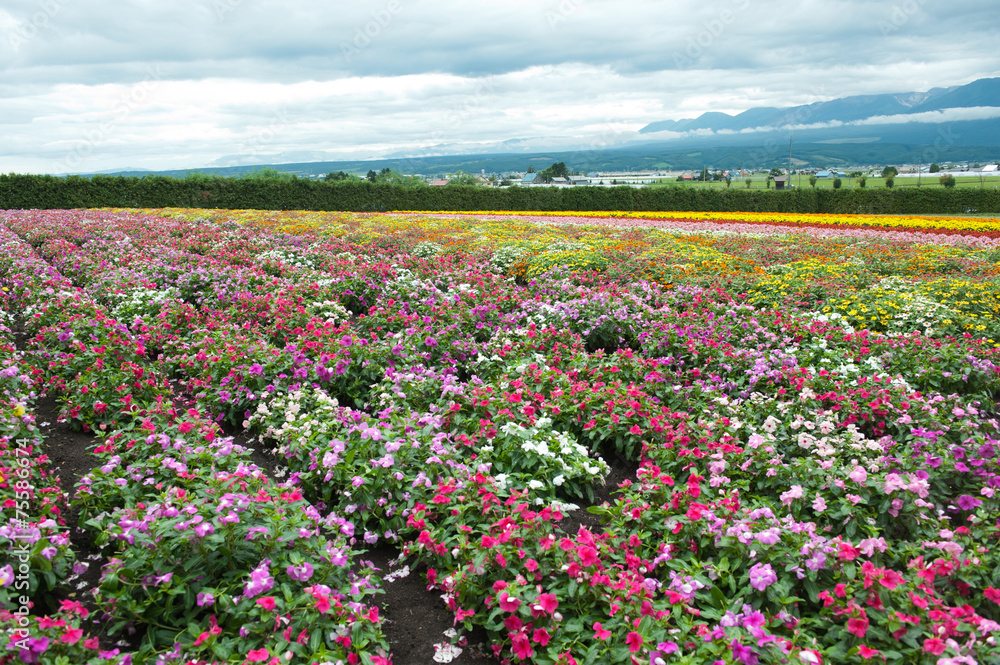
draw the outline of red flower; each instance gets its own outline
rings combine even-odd
[[[596,639],[605,640],[611,637],[611,632],[603,628],[602,624],[599,622],[595,622],[593,626],[595,633],[594,635]]]
[[[262,662],[266,661],[269,657],[269,651],[265,648],[255,650],[251,650],[247,656],[247,662]]]
[[[626,636],[626,643],[628,646],[630,652],[634,653],[639,651],[643,643],[643,637],[633,630]]]
[[[273,596],[270,596],[257,599],[256,604],[260,606],[269,611],[274,610],[275,606],[275,600]]]
[[[929,638],[924,640],[923,650],[928,653],[935,655],[941,655],[946,650],[946,646],[945,642],[937,638]]]

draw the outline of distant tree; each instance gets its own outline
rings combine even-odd
[[[897,168],[893,166],[885,166],[882,171],[882,177],[888,180],[893,178],[898,175],[899,172]]]
[[[536,172],[533,166],[529,164],[529,166],[527,172],[528,173],[534,173]]]
[[[858,178],[858,186],[861,188],[865,188],[866,184],[866,179],[868,178],[864,175],[860,175]]]
[[[850,178],[858,178],[863,177],[864,174],[860,171],[853,171],[848,174]]]
[[[770,189],[771,182],[772,182],[774,178],[775,177],[769,174],[766,179],[766,189]]]
[[[478,180],[475,175],[459,170],[452,174],[448,182],[448,186],[459,185],[473,186],[478,184]]]
[[[241,177],[241,179],[268,181],[290,181],[297,177],[293,174],[270,167],[255,169],[245,173]]]
[[[782,175],[782,170],[776,167],[775,167],[770,170],[770,175],[773,176],[778,176]]]
[[[731,188],[732,180],[731,176],[726,175],[724,179],[727,188]]]
[[[892,177],[887,177],[885,181],[885,186],[888,188],[892,188],[894,185],[894,178]]]
[[[366,176],[366,180],[373,183],[377,182],[378,174],[373,170],[369,170]]]
[[[678,175],[676,179],[677,182],[683,182],[684,180],[684,176],[682,175]]]
[[[752,182],[752,178],[748,177],[747,177],[745,181],[745,185],[747,189],[751,188]]]
[[[709,172],[706,166],[702,171],[699,177],[703,182],[707,182],[709,178]]]
[[[814,175],[810,175],[809,178],[809,183],[811,187],[815,188],[818,181],[818,177]]]
[[[932,163],[929,168],[929,173],[936,173],[940,171],[941,171],[941,167],[936,163]]]
[[[539,175],[543,182],[549,183],[558,177],[565,177],[569,175],[569,170],[564,162],[558,162],[543,170]]]
[[[511,180],[505,178],[500,181],[500,186],[503,187],[507,187],[511,186],[512,182]]]
[[[325,181],[345,181],[351,179],[352,176],[341,170],[335,173],[332,172],[327,174],[324,178]]]
[[[956,184],[956,180],[954,176],[950,174],[947,174],[940,176],[939,181],[941,185],[947,188],[954,188]]]
[[[837,189],[841,188],[842,184],[842,180],[838,177],[835,177],[833,181],[833,189]]]

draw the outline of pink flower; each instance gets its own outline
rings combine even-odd
[[[262,662],[267,661],[270,655],[268,649],[264,648],[259,649],[250,651],[247,656],[247,661],[252,662]]]
[[[814,500],[812,504],[813,509],[817,512],[822,512],[827,509],[827,505],[824,498],[821,496],[817,496]]]
[[[750,585],[755,589],[759,591],[763,591],[773,583],[777,581],[777,576],[770,564],[765,564],[757,563],[750,570],[749,575]]]
[[[508,595],[505,590],[498,595],[499,606],[503,612],[516,612],[521,603],[520,599]]]
[[[637,425],[633,425],[629,430],[631,434],[638,436],[642,434],[642,432],[641,428]]]
[[[883,575],[878,581],[881,585],[891,590],[895,588],[904,582],[904,578],[896,572],[892,570],[886,570]]]
[[[537,643],[542,647],[547,646],[551,638],[551,637],[546,629],[537,629],[533,631],[532,640]]]
[[[275,600],[273,596],[269,596],[257,599],[256,604],[269,611],[274,610],[275,606]]]
[[[794,485],[788,490],[780,495],[780,499],[783,505],[789,506],[794,499],[802,498],[803,494],[803,489],[801,485]]]
[[[869,621],[866,614],[862,613],[860,617],[853,617],[847,620],[847,627],[848,631],[860,638],[866,635],[869,625]]]
[[[858,465],[849,473],[848,478],[858,484],[864,484],[867,479],[867,472],[865,468],[859,465]]]
[[[984,591],[984,596],[988,599],[1000,605],[1000,589],[992,587],[987,587]]]
[[[879,650],[871,648],[863,644],[858,647],[859,651],[859,655],[866,659],[868,659],[880,654],[881,652]]]
[[[643,643],[643,637],[634,631],[630,631],[626,638],[626,643],[628,646],[630,652],[634,653],[639,651]]]
[[[580,564],[586,567],[595,565],[600,561],[596,551],[593,547],[585,546],[579,546],[576,551],[580,561]]]
[[[68,628],[64,634],[60,636],[60,641],[67,644],[74,644],[79,641],[83,634],[83,630],[79,628]]]
[[[935,655],[941,655],[946,650],[946,646],[945,642],[938,638],[929,638],[924,640],[923,649],[926,652]]]
[[[543,593],[538,596],[536,600],[536,604],[539,609],[547,614],[551,614],[558,608],[559,604],[558,600],[555,594],[549,593]]]
[[[605,640],[611,637],[611,632],[603,628],[602,624],[599,622],[595,622],[593,626],[595,633],[594,635],[596,639]]]
[[[515,655],[522,660],[526,660],[534,655],[534,650],[531,645],[527,635],[524,633],[518,633],[512,637],[512,650]]]

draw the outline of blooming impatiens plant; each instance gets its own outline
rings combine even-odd
[[[573,663],[981,663],[1000,657],[1000,522],[1000,359],[1000,241],[984,222],[894,220],[877,230],[869,217],[762,218],[740,213],[706,219],[599,215],[595,217],[170,211],[0,211],[3,326],[0,330],[0,477],[5,523],[0,528],[0,598],[21,603],[16,542],[32,540],[22,615],[6,610],[0,620],[15,631],[2,653],[23,662],[391,662],[374,598],[381,588],[377,572],[357,562],[361,551],[387,541],[399,549],[454,615],[456,631],[426,657],[440,663],[459,656],[466,630],[484,628],[500,662]],[[55,396],[64,420],[94,436],[94,468],[72,489],[53,484],[31,406],[42,390]],[[77,601],[52,601],[75,572],[64,516],[70,492],[84,528],[106,557],[92,600],[114,636],[132,636],[117,652],[101,647]],[[33,491],[17,495],[22,471]]]

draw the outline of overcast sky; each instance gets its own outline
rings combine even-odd
[[[0,173],[62,173],[134,167],[154,169],[192,168],[231,163],[237,155],[247,163],[371,158],[444,144],[487,143],[544,137],[548,145],[602,146],[627,138],[649,122],[698,116],[705,111],[739,112],[755,106],[791,106],[859,94],[922,91],[1000,75],[1000,15],[995,2],[980,0],[825,0],[765,1],[583,0],[384,0],[326,3],[295,0],[5,0],[0,7]]]

